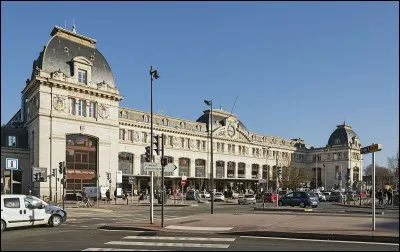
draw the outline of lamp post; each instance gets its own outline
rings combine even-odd
[[[212,110],[213,112],[212,104],[212,100],[204,100],[204,103],[209,106],[210,106],[210,115],[211,119],[209,121],[210,126],[209,127],[210,136],[211,140],[210,157],[211,163],[210,168],[210,172],[211,190],[211,214],[215,213],[214,212],[214,181],[213,162],[213,131],[212,127],[213,121]]]
[[[150,153],[150,162],[153,162],[153,79],[158,79],[159,77],[158,71],[152,68],[152,65],[150,69],[151,83],[151,120],[150,118],[151,124],[151,131],[150,136],[151,134],[150,140],[151,138]],[[150,202],[151,200],[150,207],[150,219],[151,225],[153,222],[153,205],[154,201],[153,182],[153,172],[151,172],[151,189]]]

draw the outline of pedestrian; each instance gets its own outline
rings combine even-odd
[[[110,191],[111,190],[107,189],[106,194],[106,199],[107,203],[110,203]]]
[[[388,205],[392,205],[392,201],[393,193],[391,188],[390,187],[387,193],[388,200],[387,203]]]
[[[383,204],[383,193],[381,189],[379,189],[378,193],[377,197],[378,195],[378,204],[381,205]]]

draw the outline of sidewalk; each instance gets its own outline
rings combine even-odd
[[[102,227],[106,229],[139,230],[187,232],[219,232],[223,231],[230,234],[260,236],[270,236],[290,238],[304,238],[361,241],[373,241],[399,243],[399,219],[376,219],[376,231],[371,231],[372,227],[372,220],[367,218],[354,217],[332,216],[283,215],[267,213],[268,214],[224,214],[216,213],[214,214],[199,214],[179,219],[169,220],[165,220],[165,228],[160,228],[160,220],[156,220],[153,225],[147,222],[137,223],[116,223]]]

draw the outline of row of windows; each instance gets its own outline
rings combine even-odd
[[[91,102],[87,103],[86,100],[81,100],[73,98],[69,98],[69,113],[75,115],[86,117],[96,118],[96,111],[97,105],[95,102]]]

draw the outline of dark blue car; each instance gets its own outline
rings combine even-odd
[[[310,207],[315,208],[317,207],[319,203],[318,196],[313,193],[309,192],[291,192],[279,199],[278,204],[281,206],[299,206],[303,208],[307,206],[312,206]]]

